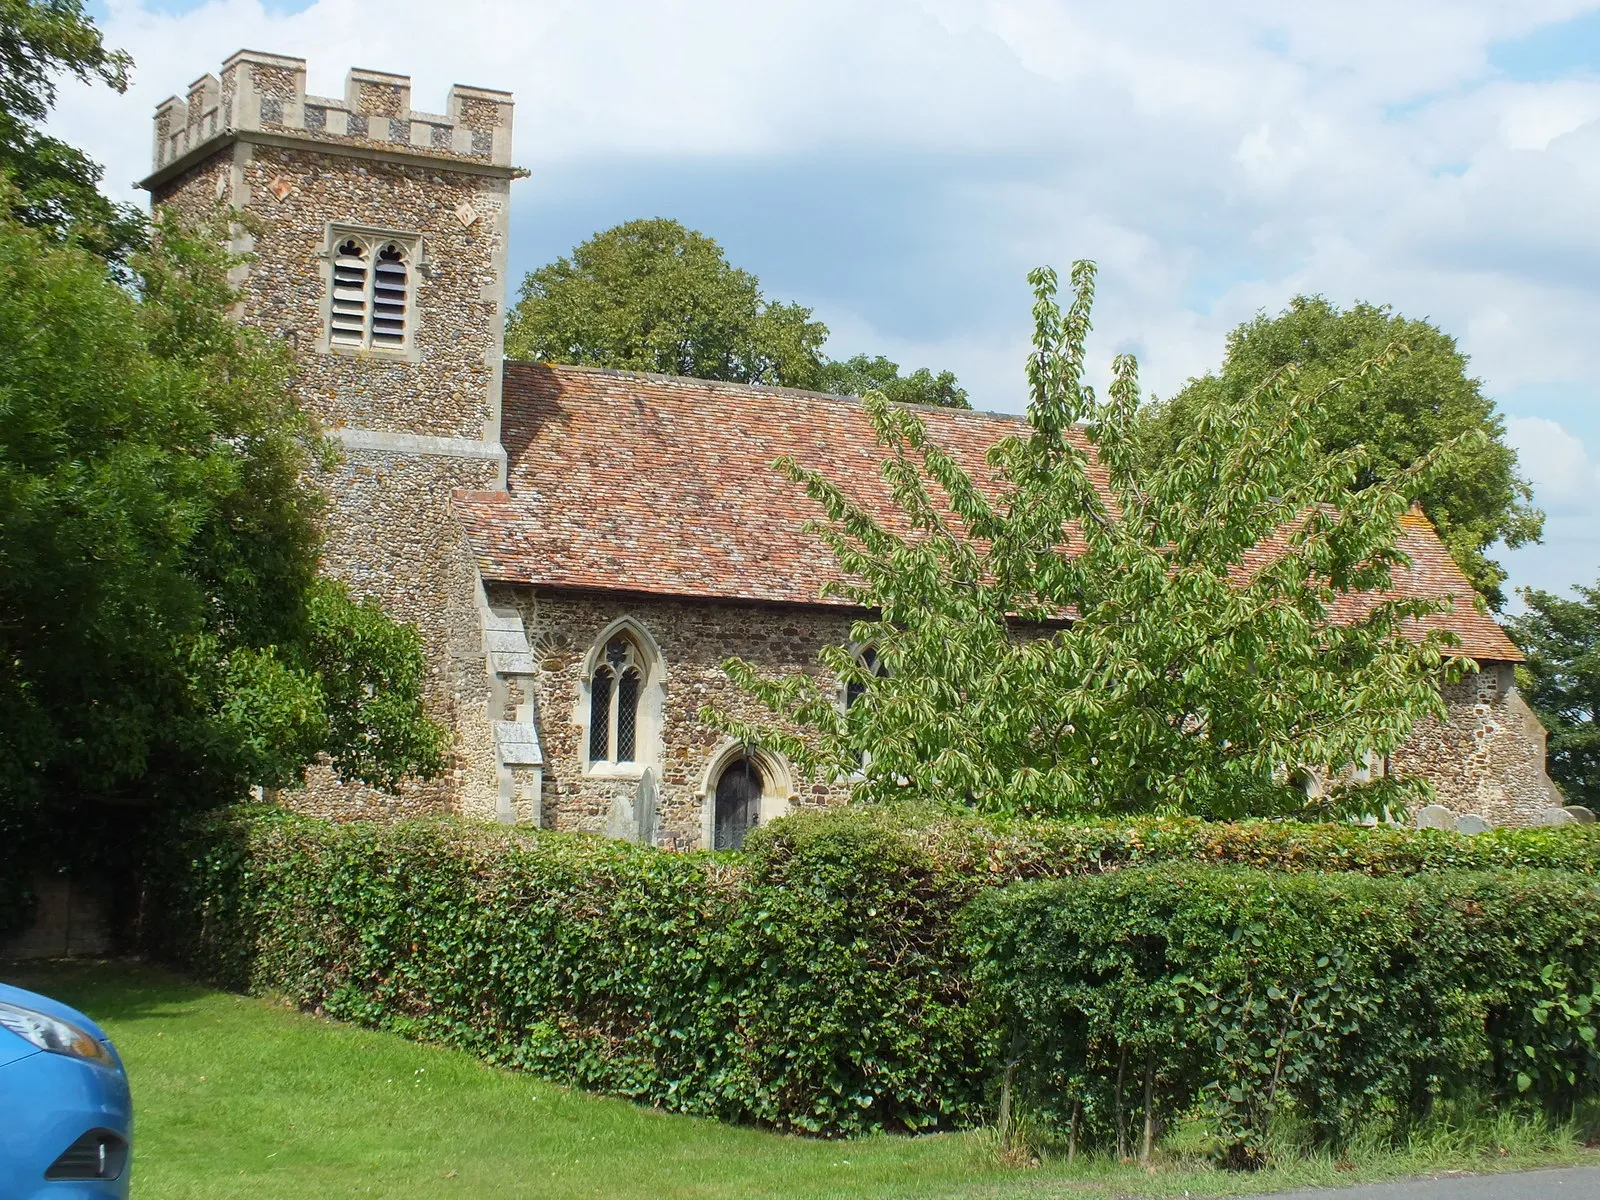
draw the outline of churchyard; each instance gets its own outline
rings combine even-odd
[[[1090,362],[1099,270],[1090,259],[1025,272],[1030,339],[1000,413],[978,411],[953,372],[825,353],[828,331],[807,306],[770,299],[712,238],[668,217],[621,222],[528,274],[512,302],[513,95],[461,83],[417,109],[408,75],[351,67],[340,95],[316,95],[305,58],[242,49],[154,107],[148,214],[100,194],[98,165],[42,131],[64,75],[125,89],[130,66],[75,0],[0,4],[0,868],[0,950],[56,948],[4,971],[100,1018],[125,1055],[135,1095],[137,1196],[957,1197],[1246,1195],[1418,1173],[1596,1162],[1600,1128],[1600,588],[1510,599],[1500,556],[1545,530],[1500,412],[1450,334],[1382,305],[1299,296],[1234,328],[1217,368],[1157,399],[1130,353]]]

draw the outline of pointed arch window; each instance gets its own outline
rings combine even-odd
[[[876,646],[868,645],[859,650],[855,656],[858,663],[870,677],[879,678],[886,676],[887,672],[879,657]],[[850,680],[846,687],[844,701],[846,710],[854,706],[866,692],[868,684],[862,679]]]
[[[590,682],[589,728],[589,759],[591,763],[633,764],[639,756],[640,702],[645,674],[643,656],[631,638],[619,634],[607,642],[594,667]]]
[[[329,347],[406,351],[411,345],[415,322],[414,286],[420,246],[417,238],[360,229],[331,227],[330,236],[331,275],[326,315]]]
[[[870,679],[885,678],[888,673],[874,645],[869,644],[858,649],[855,655],[856,661]],[[870,685],[866,679],[849,679],[844,688],[843,703],[846,713],[855,706],[866,693]],[[869,752],[862,748],[856,754],[858,772],[865,770],[870,758]]]

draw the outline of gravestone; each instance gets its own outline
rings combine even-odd
[[[637,824],[637,840],[648,847],[656,845],[658,829],[658,792],[653,768],[647,767],[640,778],[634,802],[634,812]]]
[[[1596,820],[1596,815],[1590,808],[1580,805],[1566,805],[1564,811],[1571,815],[1580,824],[1594,824]]]
[[[1558,807],[1552,807],[1542,810],[1537,820],[1538,825],[1574,825],[1580,823],[1578,818],[1566,808]]]
[[[1456,830],[1460,833],[1470,835],[1480,834],[1489,831],[1492,827],[1491,823],[1484,817],[1478,814],[1461,814],[1456,821]]]
[[[620,791],[613,795],[606,831],[608,837],[619,840],[635,840],[637,836],[637,824],[633,799]]]
[[[1420,829],[1431,829],[1452,830],[1456,829],[1456,814],[1451,810],[1441,805],[1427,805],[1420,809],[1416,818],[1416,826]]]

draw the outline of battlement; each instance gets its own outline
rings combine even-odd
[[[153,173],[158,173],[211,141],[241,132],[255,132],[509,167],[511,162],[513,98],[507,92],[456,85],[448,91],[444,115],[411,110],[410,77],[359,68],[348,71],[343,99],[306,95],[306,60],[243,49],[223,63],[220,78],[208,73],[190,85],[186,98],[170,97],[157,107],[154,119]]]

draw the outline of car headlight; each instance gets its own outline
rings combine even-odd
[[[0,1001],[0,1024],[42,1050],[90,1061],[104,1067],[115,1069],[118,1063],[107,1047],[89,1033],[73,1024],[45,1013]]]

